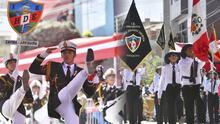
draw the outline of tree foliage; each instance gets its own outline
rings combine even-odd
[[[39,41],[39,47],[45,47],[54,46],[58,44],[62,41],[64,40],[68,40],[81,37],[80,36],[80,35],[79,31],[78,31],[73,23],[68,21],[64,22],[50,21],[46,22],[43,22],[39,23],[37,27],[34,31],[23,37],[22,36],[22,40],[29,41]],[[27,47],[22,47],[22,51],[29,50],[29,49],[33,49],[35,48]]]

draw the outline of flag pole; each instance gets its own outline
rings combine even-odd
[[[13,76],[17,77],[15,78],[15,82],[13,88],[13,93],[14,93],[16,88],[17,80],[19,73],[18,67],[19,63],[20,55],[21,48],[21,44],[20,44],[22,40],[22,36],[19,36],[18,39],[18,44],[17,57],[16,67],[13,73]]]
[[[211,65],[211,69],[212,73],[211,71],[213,80],[214,78],[214,54],[215,53],[211,52],[212,61],[210,62],[212,63]],[[216,44],[216,39],[214,27],[214,24],[212,24],[212,29],[214,32],[214,41]]]
[[[162,60],[163,64],[165,64],[164,59],[164,58],[166,54],[166,52],[167,54],[169,49],[168,48],[168,41],[167,43],[166,38],[167,40],[165,32],[166,28],[165,24],[163,25],[164,27],[164,32],[163,30],[164,35],[165,45],[162,56]]]

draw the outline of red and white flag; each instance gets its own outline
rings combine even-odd
[[[214,64],[214,62],[219,62],[220,60],[220,53],[218,43],[217,45],[216,32],[214,26],[213,26],[211,30],[211,33],[209,39],[209,43],[210,41],[209,46],[209,51],[212,53],[209,55],[213,55],[211,57],[211,61],[213,62],[208,61],[210,62],[206,62],[206,63],[203,67],[208,73],[211,69],[211,65],[213,68],[215,65],[216,70],[214,71],[219,72],[220,72],[220,65],[218,64]]]
[[[200,60],[204,61],[208,61],[208,57],[209,43],[205,21],[205,16],[202,11],[201,6],[201,0],[193,0],[193,4],[191,16],[191,30],[192,38],[193,48],[195,56],[199,58]]]
[[[216,32],[214,26],[213,26],[211,30],[210,43],[209,44],[210,50],[213,54],[217,54],[217,53],[219,50],[219,48],[216,41],[217,40],[216,37]]]

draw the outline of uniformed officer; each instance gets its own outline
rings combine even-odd
[[[50,90],[48,106],[48,112],[49,116],[59,119],[62,117],[64,118],[65,124],[79,124],[79,111],[81,107],[77,100],[77,94],[82,88],[88,97],[92,96],[96,90],[96,83],[98,83],[98,78],[93,73],[95,72],[95,68],[93,63],[94,59],[94,55],[92,49],[88,49],[86,58],[85,69],[78,67],[74,62],[76,55],[76,51],[77,45],[72,42],[68,41],[64,41],[59,44],[60,51],[61,49],[61,54],[63,61],[62,63],[49,61],[46,65],[41,65],[44,60],[51,52],[57,48],[49,48],[44,52],[37,56],[33,63],[31,65],[29,69],[31,73],[42,75],[46,75],[46,80],[50,82]]]
[[[114,101],[117,97],[118,97],[123,93],[121,89],[117,88],[115,84],[116,84],[115,80],[116,76],[115,71],[113,68],[109,68],[104,74],[103,76],[105,80],[104,82],[106,83],[101,83],[99,86],[98,90],[93,98],[94,98],[96,105],[99,105],[99,107],[105,106],[104,111],[109,108],[115,104]],[[102,99],[103,104],[103,105],[101,105],[102,103],[99,103],[97,98]],[[116,121],[122,121],[119,118],[114,118],[115,123]],[[119,110],[115,110],[113,111],[118,111],[118,113],[114,113],[114,115],[119,115],[117,114],[121,111]],[[121,109],[123,109],[122,107]],[[110,114],[112,114],[111,112]]]
[[[33,80],[30,85],[32,92],[34,100],[32,104],[31,105],[33,109],[34,122],[38,123],[36,124],[49,123],[49,119],[48,114],[43,111],[44,109],[43,105],[44,107],[45,105],[45,109],[47,112],[46,105],[46,104],[48,100],[48,94],[46,90],[44,93],[43,89],[43,86],[40,81],[36,80]],[[38,118],[40,117],[41,119]]]
[[[16,74],[15,73],[16,66],[17,60],[17,56],[13,54],[9,54],[9,55],[4,57],[3,61],[8,71],[9,72],[5,75],[0,77],[0,110],[2,115],[7,119],[13,120],[12,121],[12,123],[15,124],[25,124],[25,118],[26,114],[25,109],[23,103],[28,103],[33,102],[33,98],[30,90],[28,82],[29,80],[29,74],[27,70],[24,71],[22,77]]]

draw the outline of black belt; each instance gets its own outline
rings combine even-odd
[[[182,78],[187,79],[191,79],[191,77],[186,76],[182,76]]]
[[[186,76],[182,76],[182,78],[187,79],[189,79],[189,81],[195,84],[196,84],[196,79],[191,77]]]
[[[181,88],[181,84],[173,83],[175,84],[172,83],[167,85],[168,86],[173,86],[171,87]]]

